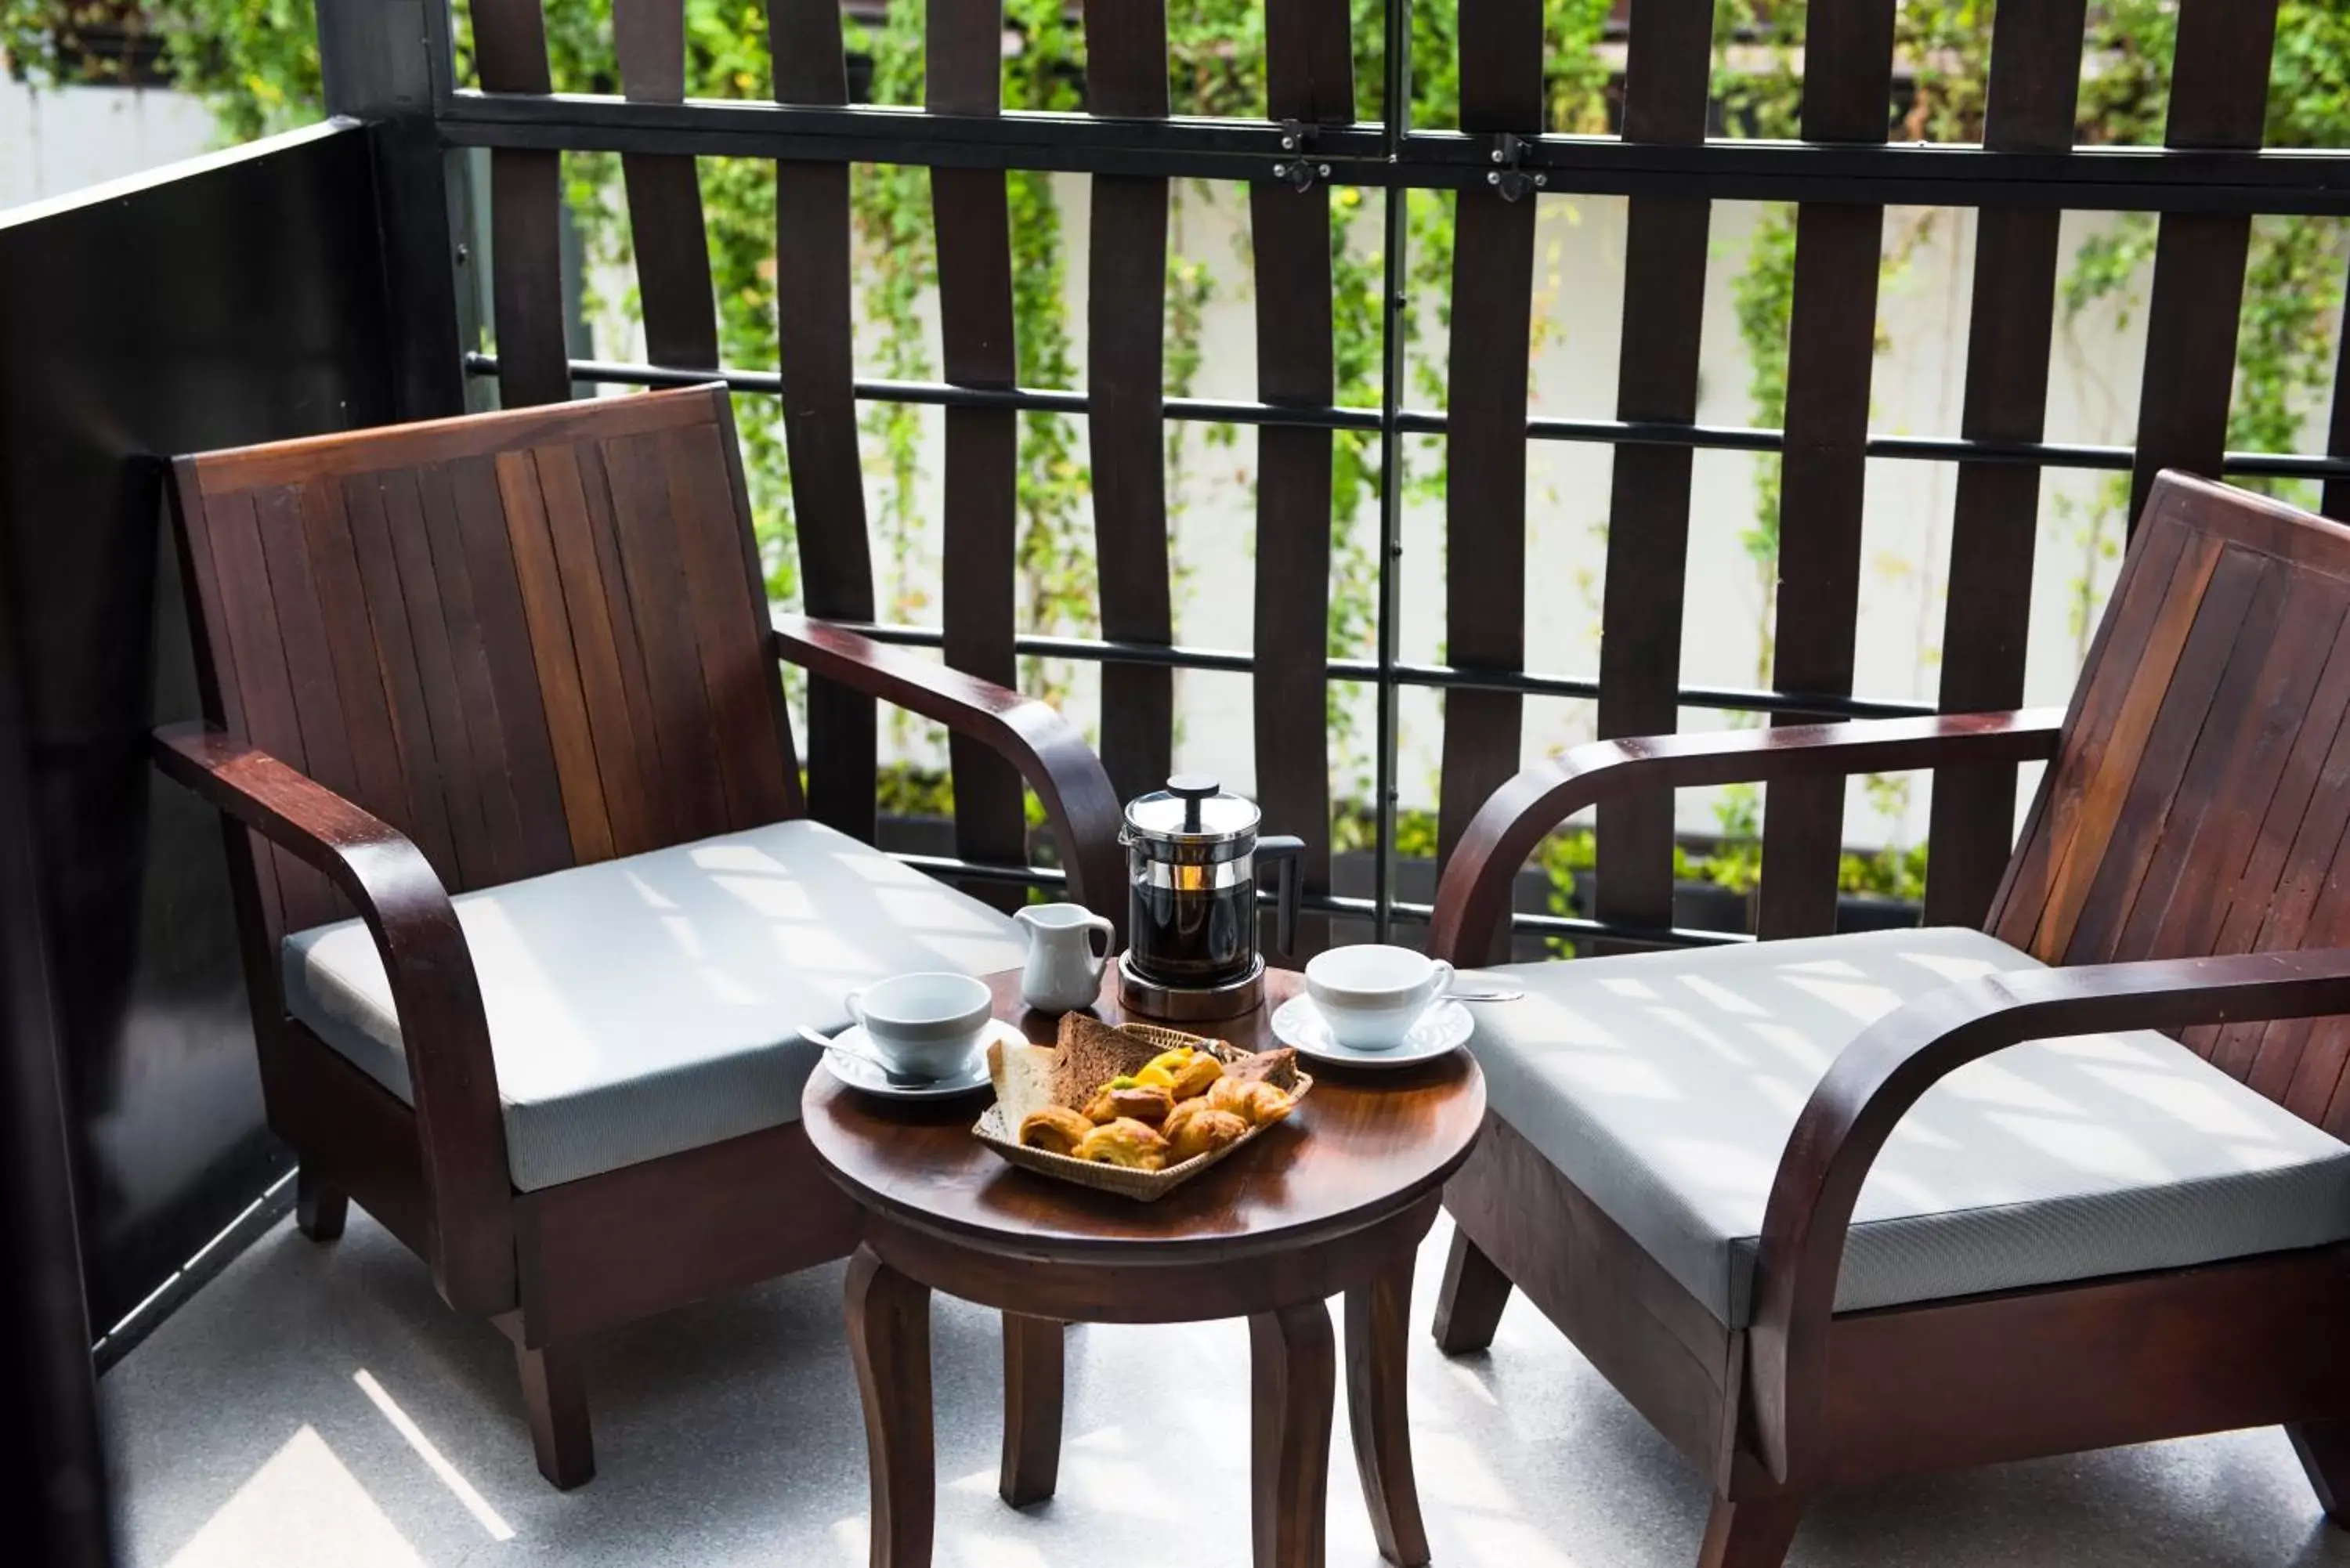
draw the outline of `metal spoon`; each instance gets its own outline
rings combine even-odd
[[[1447,991],[1440,1000],[1476,1002],[1505,1002],[1523,999],[1526,992],[1518,989],[1496,988],[1469,990],[1456,989]]]
[[[888,1066],[875,1054],[844,1045],[837,1040],[809,1027],[802,1026],[797,1031],[805,1040],[828,1052],[863,1063],[878,1070],[890,1086],[906,1088],[925,1087],[935,1084],[936,1079],[904,1073]]]

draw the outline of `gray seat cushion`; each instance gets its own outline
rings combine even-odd
[[[1718,1316],[1735,1328],[1748,1322],[1756,1247],[1773,1178],[1796,1117],[1833,1059],[1866,1025],[1914,996],[1983,973],[2044,967],[1994,938],[1970,929],[1929,929],[1507,967],[1490,971],[1526,987],[1524,1001],[1478,1006],[1474,1049],[1499,1113]],[[2142,1032],[2023,1044],[1963,1067],[1930,1089],[1896,1129],[1861,1190],[1838,1286],[1838,1310],[1855,1310],[2174,1266],[2326,1243],[2350,1237],[2350,1148],[2261,1096],[2163,1035]]]
[[[790,821],[463,895],[454,899],[482,990],[504,1109],[511,1177],[518,1189],[537,1189],[795,1120],[801,1090],[818,1053],[795,1036],[802,1024],[829,1030],[847,1024],[846,992],[898,971],[951,969],[977,974],[1019,966],[1024,951],[1005,916],[849,837],[810,821]],[[378,953],[365,927],[354,920],[292,935],[283,948],[288,1008],[338,1052],[404,1100],[411,1097],[399,1022]]]

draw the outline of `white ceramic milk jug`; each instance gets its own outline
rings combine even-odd
[[[1076,903],[1024,906],[1014,913],[1014,921],[1022,929],[1027,950],[1022,981],[1022,997],[1031,1008],[1061,1013],[1091,1006],[1097,999],[1115,937],[1113,922]],[[1100,951],[1095,951],[1094,935],[1100,934]]]

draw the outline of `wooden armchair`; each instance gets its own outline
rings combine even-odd
[[[712,387],[453,420],[180,459],[173,492],[209,724],[158,732],[159,765],[224,814],[269,1124],[297,1152],[300,1228],[330,1240],[354,1198],[429,1262],[449,1304],[494,1320],[515,1343],[540,1469],[567,1488],[593,1474],[577,1347],[597,1330],[849,1252],[855,1212],[817,1168],[795,1115],[814,1052],[794,1039],[796,1025],[840,1026],[845,990],[898,968],[1005,969],[1019,961],[1003,915],[806,819],[776,659],[937,720],[1010,758],[1044,802],[1076,898],[1123,919],[1118,800],[1083,741],[1049,708],[833,628],[799,619],[771,627],[726,395]]]
[[[1513,874],[1542,836],[1582,806],[1627,790],[2048,758],[2051,763],[1984,929],[1885,932],[1511,968],[1530,999],[1481,1012],[1478,1050],[1500,1111],[1446,1198],[1460,1224],[1435,1329],[1448,1353],[1485,1345],[1514,1283],[1711,1480],[1716,1499],[1700,1558],[1706,1568],[1767,1568],[1783,1560],[1806,1496],[1835,1483],[2261,1425],[2286,1425],[2329,1516],[2350,1523],[2350,529],[2254,496],[2168,474],[2157,483],[2069,710],[1702,734],[1595,744],[1520,774],[1486,802],[1442,877],[1432,949],[1461,962],[1490,957]]]

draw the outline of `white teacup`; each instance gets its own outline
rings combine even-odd
[[[1371,1052],[1395,1048],[1449,987],[1455,974],[1451,964],[1399,946],[1367,944],[1331,949],[1310,960],[1305,971],[1307,991],[1338,1044]]]
[[[899,975],[847,993],[844,1005],[864,1031],[875,1056],[889,1070],[910,1076],[940,1080],[967,1068],[982,1044],[992,1012],[993,996],[985,983],[962,973],[940,971]]]

